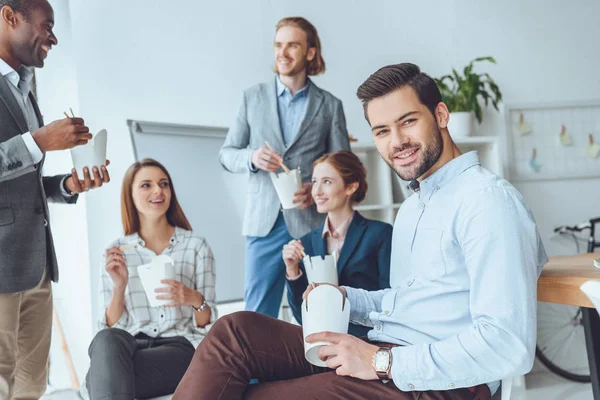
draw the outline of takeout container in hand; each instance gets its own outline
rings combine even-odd
[[[335,252],[331,255],[327,255],[323,258],[320,256],[311,257],[307,255],[303,258],[304,267],[307,275],[307,279],[309,283],[327,283],[338,286],[337,256]]]
[[[320,285],[313,289],[308,295],[307,299],[302,302],[302,316],[305,357],[307,361],[316,366],[323,367],[327,367],[326,363],[318,357],[318,349],[323,346],[329,345],[332,343],[324,342],[320,342],[310,343],[306,342],[306,337],[311,334],[328,331],[338,333],[347,333],[350,313],[350,306],[349,302],[345,301],[344,297],[338,288],[328,285]]]
[[[151,262],[137,267],[138,273],[146,295],[151,307],[157,307],[172,303],[172,299],[162,300],[157,299],[156,296],[165,293],[156,293],[154,289],[169,287],[169,286],[161,283],[161,280],[168,279],[175,280],[175,276],[174,261],[168,256],[164,255],[160,255],[153,258]]]
[[[92,140],[89,140],[87,144],[74,147],[70,151],[73,165],[77,172],[79,179],[83,180],[84,175],[83,171],[84,167],[88,167],[90,175],[93,179],[93,174],[92,167],[98,167],[101,178],[103,176],[101,166],[106,165],[107,139],[107,131],[104,129],[93,135]]]
[[[283,209],[290,209],[297,208],[301,203],[293,204],[294,194],[302,189],[302,182],[300,169],[296,168],[287,173],[286,172],[278,173],[271,172],[270,175],[272,181]]]

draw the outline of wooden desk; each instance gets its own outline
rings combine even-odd
[[[588,253],[572,256],[560,256],[550,257],[549,263],[545,265],[538,281],[538,301],[577,306],[582,307],[582,317],[585,334],[588,359],[590,370],[593,396],[595,400],[600,400],[600,320],[599,315],[591,302],[584,293],[580,291],[580,285],[589,280],[600,280],[600,269],[594,268],[593,259],[600,257],[600,253]]]
[[[560,256],[550,257],[550,261],[544,268],[538,281],[538,301],[592,308],[595,308],[586,295],[580,290],[580,286],[586,281],[591,280],[600,280],[600,269],[595,268],[593,264],[593,259],[600,257],[600,253],[593,253],[591,254],[583,254],[572,256]]]

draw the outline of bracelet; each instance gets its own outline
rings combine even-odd
[[[199,307],[195,307],[194,305],[191,306],[195,311],[200,312],[204,311],[206,309],[207,305],[207,304],[204,298],[203,301],[203,302]]]

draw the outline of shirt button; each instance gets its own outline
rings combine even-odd
[[[157,332],[157,329],[153,329],[154,332]]]
[[[449,384],[449,388],[455,388],[455,384],[451,383]]]
[[[381,329],[381,325],[376,325],[375,329],[376,327],[376,330],[380,330]]]
[[[414,390],[415,388],[416,387],[412,384],[409,384],[408,387],[410,390]]]
[[[421,204],[420,206],[423,210],[425,208],[425,204]]]
[[[164,315],[161,315],[161,318],[164,318]]]
[[[383,313],[384,315],[388,315],[389,313],[388,309],[387,311],[386,309]]]

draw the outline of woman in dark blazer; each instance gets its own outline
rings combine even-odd
[[[328,213],[324,225],[304,236],[299,240],[292,240],[283,247],[283,257],[286,267],[286,279],[288,290],[288,301],[295,318],[302,324],[301,313],[302,296],[308,284],[306,273],[302,260],[302,251],[309,256],[326,256],[336,252],[339,285],[354,287],[372,291],[389,288],[389,276],[392,228],[390,224],[367,219],[353,209],[354,205],[364,200],[367,190],[366,171],[360,160],[354,153],[343,151],[324,155],[313,163],[312,194],[319,213]],[[366,336],[370,328],[350,323],[348,333],[357,336]]]

